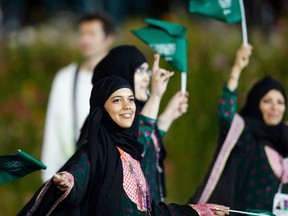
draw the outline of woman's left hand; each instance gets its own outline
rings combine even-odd
[[[221,205],[215,205],[215,208],[212,208],[212,212],[213,211],[215,215],[220,216],[230,215],[229,214],[229,209],[231,208]]]
[[[159,54],[155,54],[154,57],[154,61],[152,69],[152,80],[151,97],[154,96],[158,96],[156,97],[162,98],[162,97],[165,92],[166,91],[169,80],[170,77],[174,75],[174,72],[169,71],[159,67],[160,56]]]
[[[157,124],[159,129],[166,132],[174,121],[185,113],[187,112],[188,106],[188,92],[184,93],[183,93],[179,91],[171,98],[164,111],[158,118]]]
[[[187,112],[188,106],[188,92],[183,93],[179,91],[171,98],[165,110],[171,115],[171,118],[173,118],[173,121],[181,116],[185,113]]]

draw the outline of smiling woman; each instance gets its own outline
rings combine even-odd
[[[260,101],[260,110],[262,113],[264,122],[268,125],[277,125],[283,120],[285,111],[286,109],[285,99],[283,95],[280,91],[273,89],[272,89],[263,96]]]
[[[143,147],[137,140],[134,127],[138,128],[138,119],[134,118],[136,109],[132,89],[128,82],[121,78],[116,76],[111,76],[98,81],[93,87],[90,100],[90,111],[88,119],[88,125],[84,125],[81,133],[87,134],[87,139],[81,147],[68,161],[61,169],[58,175],[61,177],[55,177],[46,183],[34,196],[18,215],[69,215],[73,216],[88,215],[134,216],[149,215],[181,215],[192,216],[203,215],[207,216],[222,215],[228,214],[228,207],[211,204],[204,206],[171,204],[167,205],[163,203],[159,204],[153,201],[151,197],[148,184],[145,178],[140,164]]]
[[[119,126],[123,128],[130,128],[134,119],[136,110],[136,106],[134,102],[134,96],[132,91],[128,88],[123,88],[114,92],[108,99],[105,103],[104,106],[106,110],[114,122],[116,122]]]
[[[233,209],[260,209],[271,211],[273,206],[273,200],[278,190],[282,184],[288,183],[288,164],[284,161],[288,154],[288,128],[285,122],[285,117],[287,102],[286,91],[281,83],[269,76],[264,77],[256,82],[247,94],[246,101],[240,113],[236,114],[237,106],[237,93],[238,81],[242,71],[248,64],[252,49],[251,45],[247,46],[242,46],[238,51],[227,83],[224,87],[217,111],[220,126],[219,141],[215,155],[205,179],[190,202],[213,202],[229,206]]]

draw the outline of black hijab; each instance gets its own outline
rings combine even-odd
[[[246,124],[251,128],[252,132],[258,140],[268,141],[268,144],[284,156],[287,156],[288,150],[288,129],[284,122],[286,110],[285,110],[282,121],[278,125],[272,126],[265,124],[262,113],[259,106],[262,98],[271,90],[278,90],[283,96],[285,100],[285,104],[287,108],[287,101],[286,92],[283,86],[277,81],[269,76],[267,76],[255,83],[248,93],[245,104],[240,113],[245,120]]]
[[[116,76],[110,76],[96,82],[92,89],[90,99],[90,110],[88,118],[88,146],[93,147],[96,145],[92,144],[95,140],[99,142],[99,139],[103,139],[101,142],[107,142],[107,139],[105,140],[102,137],[103,135],[110,138],[114,145],[119,147],[123,150],[131,155],[135,159],[139,161],[141,160],[141,156],[143,149],[142,145],[137,141],[137,136],[138,134],[134,131],[137,131],[139,127],[139,123],[134,119],[132,126],[129,128],[122,128],[113,121],[105,109],[104,106],[105,103],[112,94],[116,91],[121,88],[129,88],[133,93],[133,90],[128,82],[120,77]],[[95,137],[98,131],[99,135]]]
[[[119,154],[115,146],[119,147],[123,150],[131,155],[136,160],[140,161],[143,147],[137,140],[138,120],[134,119],[132,126],[127,129],[119,127],[111,118],[107,113],[104,107],[105,103],[112,93],[121,88],[128,88],[133,91],[129,83],[125,80],[116,76],[111,76],[102,79],[95,83],[92,90],[90,100],[90,111],[88,119],[88,136],[87,140],[88,150],[88,154],[90,162],[90,177],[87,194],[87,201],[85,205],[90,205],[85,209],[89,209],[89,211],[101,213],[107,215],[113,212],[117,211],[119,203],[114,203],[120,200],[121,195],[121,191],[118,191],[122,188],[123,178],[122,166],[119,160]],[[101,154],[97,156],[94,154],[100,150]],[[111,202],[115,206],[111,209]],[[86,133],[84,130],[82,133]],[[99,176],[103,176],[100,179]]]
[[[147,61],[143,53],[134,46],[122,45],[112,49],[105,58],[98,63],[94,70],[92,81],[93,85],[99,80],[105,77],[113,75],[119,76],[123,78],[128,81],[135,91],[134,80],[134,74],[137,68]],[[136,99],[136,105],[140,113],[144,103]]]
[[[92,84],[94,85],[100,80],[106,77],[111,76],[118,76],[128,81],[132,88],[135,93],[134,82],[134,74],[137,68],[147,61],[146,59],[142,52],[141,52],[134,46],[123,45],[112,49],[97,65],[94,70],[92,80]],[[87,117],[81,129],[80,136],[76,144],[78,148],[87,141],[87,135],[82,131],[87,131],[86,128],[88,123],[88,119]],[[140,113],[145,103],[140,101],[135,98],[135,101],[137,109],[137,113]],[[132,132],[138,134],[139,129],[134,127],[131,128],[136,130]],[[136,114],[135,118],[139,123],[139,118]]]

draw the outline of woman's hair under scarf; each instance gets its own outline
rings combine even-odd
[[[288,138],[287,134],[288,132],[287,127],[284,123],[285,114],[287,109],[287,101],[286,92],[284,88],[281,83],[274,79],[270,76],[267,76],[255,83],[250,90],[247,95],[245,104],[240,113],[241,115],[249,125],[252,131],[257,138],[260,139],[268,140],[271,146],[275,148],[279,152],[286,156],[288,152]],[[285,104],[286,108],[282,120],[278,125],[274,126],[268,126],[264,121],[262,112],[260,110],[260,100],[271,90],[278,90],[283,96],[285,100]]]

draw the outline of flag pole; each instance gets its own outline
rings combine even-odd
[[[252,216],[250,215],[261,216],[265,216],[268,214],[264,213],[255,213],[243,211],[241,211],[229,209],[228,211],[234,213],[244,214],[248,215]]]
[[[47,167],[46,170],[51,173],[51,174],[57,178],[59,178],[61,177]]]
[[[181,72],[181,92],[184,93],[186,92],[187,82],[187,73],[185,72]]]
[[[243,42],[244,46],[247,46],[248,44],[248,40],[247,27],[246,20],[245,9],[244,5],[243,0],[239,0],[240,7],[241,13],[242,20],[241,18],[242,32]]]

